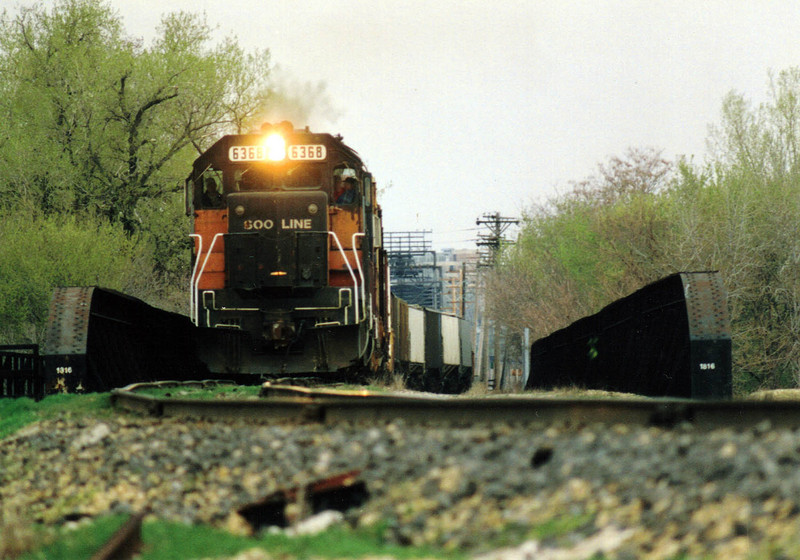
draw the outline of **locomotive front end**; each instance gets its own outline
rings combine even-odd
[[[381,298],[379,260],[379,216],[372,180],[355,152],[342,143],[340,137],[294,129],[286,122],[254,134],[225,136],[199,157],[187,182],[187,211],[194,215],[194,265],[191,283],[191,316],[197,326],[211,330],[201,352],[212,371],[274,375],[343,372],[369,363],[381,321],[375,299]]]

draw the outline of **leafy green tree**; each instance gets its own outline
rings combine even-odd
[[[724,98],[721,111],[722,122],[710,128],[708,144],[716,165],[727,174],[734,172],[747,175],[753,180],[765,181],[770,178],[781,180],[796,179],[800,170],[800,67],[795,67],[770,75],[767,100],[755,107],[740,93],[732,91]]]
[[[98,285],[134,294],[141,293],[153,265],[145,246],[123,231],[122,227],[102,220],[64,215],[43,216],[33,209],[20,208],[6,213],[0,221],[0,327],[0,343],[41,342],[44,331],[50,300],[55,286],[86,285]]]
[[[0,22],[0,64],[4,77],[3,119],[0,158],[4,164],[2,190],[14,200],[31,198],[46,211],[93,209],[97,214],[122,223],[129,232],[136,229],[135,209],[138,201],[158,198],[176,189],[193,156],[224,132],[253,126],[270,101],[269,52],[247,54],[231,39],[214,46],[211,28],[198,15],[179,13],[164,16],[157,38],[149,48],[124,35],[118,16],[100,0],[59,0],[48,13],[40,6],[22,8],[16,18],[5,15]]]
[[[657,151],[631,149],[623,158],[615,157],[598,167],[598,175],[573,184],[570,192],[532,209],[523,217],[523,226],[516,245],[505,252],[499,266],[490,277],[489,302],[493,317],[503,322],[514,332],[528,325],[537,338],[596,311],[602,306],[659,277],[664,256],[663,233],[669,226],[656,196],[667,188],[673,168]],[[519,321],[520,309],[525,322]]]
[[[734,341],[735,384],[741,391],[796,385],[800,379],[800,245],[800,137],[800,68],[791,68],[770,76],[767,100],[756,106],[735,91],[728,94],[723,102],[721,123],[711,128],[709,143],[715,160],[703,170],[687,170],[677,195],[699,202],[685,206],[682,223],[693,222],[692,261],[706,260],[722,271],[728,288]]]

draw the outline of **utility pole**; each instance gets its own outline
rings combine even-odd
[[[484,252],[486,257],[485,262],[479,264],[479,266],[493,267],[496,263],[496,259],[502,244],[505,240],[503,236],[505,232],[510,226],[519,224],[519,219],[501,216],[496,212],[492,214],[485,214],[476,220],[476,225],[481,226],[485,226],[489,229],[489,233],[479,234],[479,239],[477,243],[478,247],[487,247],[489,250]]]
[[[478,314],[480,317],[480,335],[477,339],[476,344],[478,351],[475,361],[475,375],[481,382],[488,378],[489,389],[494,389],[497,381],[503,382],[503,377],[497,373],[502,371],[500,360],[500,335],[499,330],[495,324],[490,325],[486,318],[486,299],[484,291],[486,283],[479,280],[478,284],[483,304],[475,309],[482,309],[481,313],[476,313],[476,334],[479,326]],[[476,220],[476,225],[488,227],[489,232],[480,234],[476,245],[485,249],[480,251],[478,267],[483,269],[495,267],[500,249],[505,241],[504,234],[511,225],[519,224],[519,219],[504,217],[496,212],[484,215]],[[489,358],[488,346],[490,329],[494,343],[493,359],[493,368],[488,367]],[[483,275],[479,269],[479,276],[482,280]],[[490,368],[492,373],[488,374]]]

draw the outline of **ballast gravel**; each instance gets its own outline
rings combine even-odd
[[[302,424],[162,419],[122,416],[104,420],[54,420],[31,426],[0,442],[0,510],[48,524],[105,513],[148,510],[159,517],[188,523],[205,523],[240,531],[247,527],[234,510],[277,491],[359,468],[369,494],[366,503],[345,513],[342,521],[356,526],[385,523],[387,539],[398,544],[430,545],[464,551],[483,560],[526,558],[800,558],[800,430],[773,429],[766,423],[744,430],[723,429],[707,431],[690,426],[660,429],[621,425],[476,425],[469,427],[422,426],[398,421],[381,424]]]

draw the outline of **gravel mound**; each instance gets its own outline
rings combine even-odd
[[[774,430],[766,423],[745,431],[724,430],[704,431],[686,425],[672,430],[626,426],[480,425],[448,428],[413,425],[398,421],[377,425],[343,424],[339,425],[163,420],[122,416],[108,421],[51,421],[32,426],[0,442],[0,503],[5,511],[25,512],[32,520],[52,524],[100,513],[148,510],[163,518],[190,523],[206,523],[241,530],[243,520],[232,512],[273,492],[359,468],[370,497],[363,505],[345,513],[344,520],[354,525],[388,523],[387,539],[400,544],[431,545],[467,551],[486,560],[501,558],[588,558],[602,553],[604,558],[799,557],[800,548],[800,431]]]

